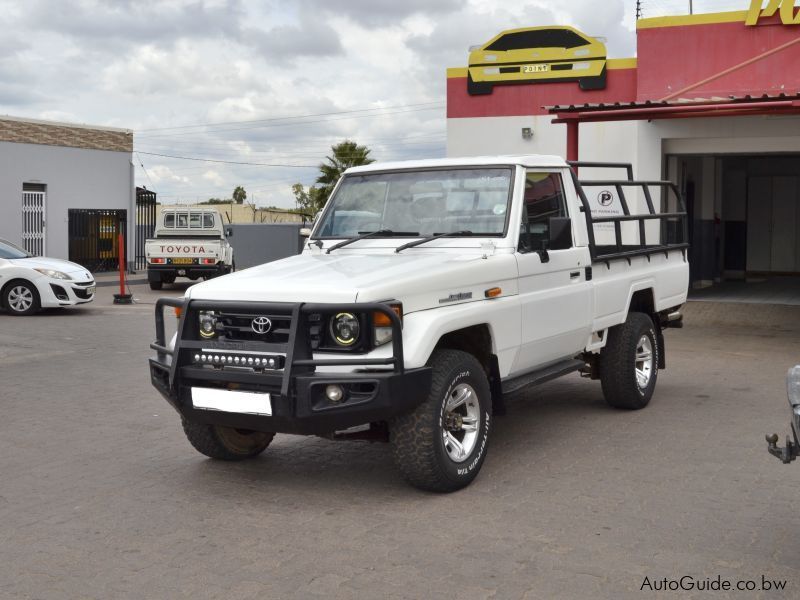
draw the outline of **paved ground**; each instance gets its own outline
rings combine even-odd
[[[661,374],[655,399],[647,410],[630,414],[606,408],[598,384],[572,377],[515,397],[508,416],[497,419],[493,443],[481,475],[471,487],[455,495],[430,495],[407,487],[395,472],[387,446],[280,435],[263,457],[244,464],[223,464],[203,459],[183,438],[176,415],[149,386],[146,359],[152,334],[151,292],[133,287],[143,305],[114,308],[108,286],[92,306],[22,319],[0,315],[0,598],[428,598],[640,598],[642,582],[684,577],[788,580],[786,593],[738,593],[735,597],[799,597],[800,465],[784,466],[766,454],[763,434],[787,431],[788,418],[783,379],[787,367],[799,361],[797,311],[773,319],[778,325],[702,325],[704,317],[729,313],[707,303],[685,330],[667,332],[669,370]],[[726,596],[694,592],[695,597]]]

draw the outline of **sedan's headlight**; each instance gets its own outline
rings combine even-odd
[[[787,394],[789,403],[794,407],[800,406],[800,364],[788,370],[787,378]]]
[[[68,275],[62,272],[56,270],[43,268],[35,268],[34,270],[45,276],[55,279],[62,280],[71,280],[72,278]]]
[[[199,312],[199,328],[200,336],[205,339],[210,339],[215,337],[217,333],[217,320],[216,315],[212,312]]]
[[[352,346],[358,341],[360,333],[360,324],[358,318],[354,314],[347,312],[342,312],[333,316],[330,321],[330,333],[332,338],[339,346],[346,347]]]

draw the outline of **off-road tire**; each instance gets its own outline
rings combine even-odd
[[[3,289],[2,296],[0,303],[9,315],[18,316],[28,316],[36,313],[41,310],[41,303],[38,291],[35,285],[25,280],[13,280],[6,285]],[[20,310],[13,307],[11,302],[13,298],[17,299],[20,293],[24,293],[23,290],[28,290],[25,296],[29,298],[30,303],[28,307]]]
[[[475,479],[486,457],[492,421],[491,415],[492,411],[490,387],[483,367],[475,357],[465,352],[456,350],[436,350],[427,363],[432,367],[432,382],[429,395],[413,412],[393,418],[389,424],[390,438],[394,459],[403,477],[412,485],[421,489],[436,492],[452,492],[467,486]],[[449,456],[443,439],[445,407],[454,390],[463,384],[469,385],[477,397],[477,435],[472,449],[462,461],[456,462]]]
[[[151,290],[156,291],[161,290],[163,287],[163,281],[149,281],[149,286]]]
[[[599,361],[601,385],[605,399],[610,406],[621,409],[636,410],[646,407],[652,398],[658,375],[659,349],[654,322],[648,315],[632,311],[624,323],[609,330],[607,343],[601,352]],[[637,381],[636,366],[637,349],[643,336],[649,339],[651,351],[651,367],[649,379],[646,386],[642,387]]]
[[[268,446],[274,438],[275,433],[254,432],[192,422],[183,419],[182,424],[186,437],[195,449],[202,454],[214,459],[233,461],[239,461],[254,457],[262,453]]]

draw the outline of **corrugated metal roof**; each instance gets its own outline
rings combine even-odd
[[[800,100],[800,91],[792,93],[764,94],[760,95],[752,94],[722,97],[716,96],[709,98],[682,98],[666,101],[654,101],[603,103],[594,103],[563,105],[545,106],[544,108],[552,113],[596,111],[626,109],[644,109],[657,107],[703,105],[739,103],[745,105],[749,102],[757,102],[787,100]]]

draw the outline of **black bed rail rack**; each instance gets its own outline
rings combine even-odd
[[[402,337],[402,325],[399,317],[390,306],[382,303],[279,303],[191,300],[179,298],[159,298],[155,307],[156,341],[149,346],[157,353],[158,364],[169,365],[169,387],[174,387],[176,376],[205,380],[280,389],[281,396],[291,395],[293,374],[311,375],[319,367],[335,366],[374,367],[391,365],[395,374],[405,373]],[[314,359],[309,333],[314,324],[307,318],[313,314],[323,314],[340,312],[365,313],[382,313],[390,319],[392,330],[392,356],[385,358],[366,358],[361,354]],[[254,315],[281,313],[291,316],[287,343],[271,343],[247,340],[237,341],[202,340],[198,334],[198,316],[201,311],[226,311]],[[225,370],[223,375],[219,370],[198,368],[197,361],[191,360],[199,353],[209,357],[218,357],[238,353],[244,356],[268,356],[276,361],[271,368],[257,371],[242,363],[240,369]],[[171,349],[166,345],[164,312],[165,306],[180,309],[175,348]]]
[[[592,262],[606,262],[609,266],[611,260],[627,259],[630,264],[631,258],[641,256],[649,257],[655,254],[663,253],[667,254],[674,250],[682,250],[684,259],[689,246],[688,231],[688,215],[684,199],[678,187],[672,181],[638,181],[633,179],[633,169],[630,163],[580,161],[567,161],[572,169],[573,182],[581,202],[589,237],[589,245]],[[586,190],[601,188],[600,193],[613,189],[619,199],[623,214],[612,216],[593,216]],[[626,174],[626,179],[578,179],[576,168],[589,168],[622,169]],[[646,213],[632,214],[624,191],[631,188],[642,190],[647,209]],[[611,245],[597,245],[595,238],[595,224],[612,223],[614,227],[615,243]],[[638,244],[624,244],[622,238],[622,224],[628,222],[638,222]],[[654,205],[652,188],[661,189],[661,204],[667,208],[670,191],[674,195],[676,211],[670,212],[659,212]],[[648,244],[646,222],[659,221],[659,239],[656,243]]]

